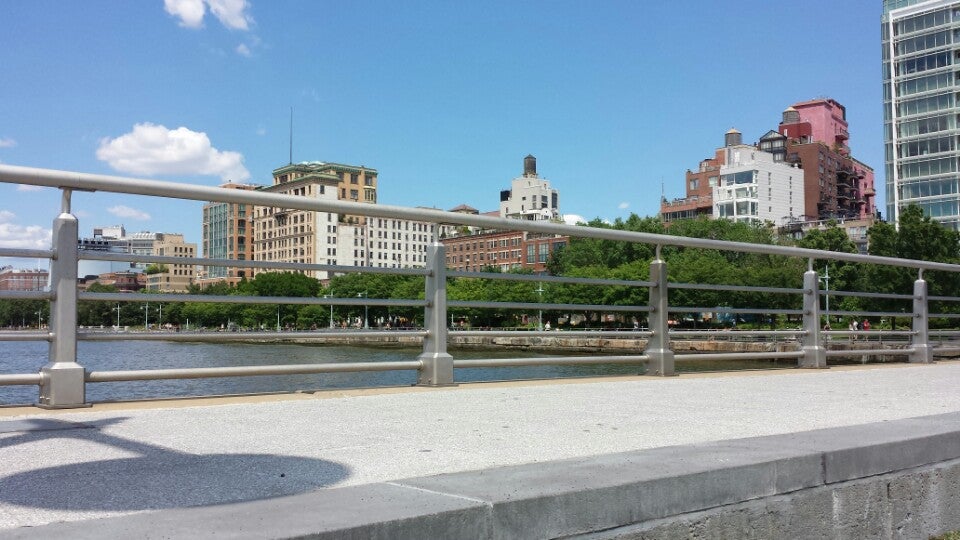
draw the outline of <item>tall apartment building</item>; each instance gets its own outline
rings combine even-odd
[[[214,259],[253,260],[253,219],[254,211],[251,205],[236,203],[212,202],[204,205],[202,211],[203,220],[202,243],[203,257]],[[234,283],[251,275],[250,269],[213,266],[205,266],[202,275],[202,282],[224,281]],[[250,184],[226,183],[219,187],[226,189],[255,190],[260,186]]]
[[[960,226],[960,187],[958,183],[958,162],[960,151],[957,131],[960,120],[960,95],[955,88],[960,76],[960,0],[884,0],[881,30],[882,41],[886,191],[887,215],[897,222],[901,208],[913,204],[919,205],[928,216],[955,230]]]
[[[524,158],[524,170],[522,176],[513,179],[511,183],[511,189],[500,191],[500,216],[506,218],[533,220],[556,220],[560,218],[559,209],[559,199],[557,190],[551,188],[549,182],[539,177],[536,168],[536,157],[529,155]]]
[[[283,262],[338,265],[338,230],[340,219],[337,213],[265,207],[256,207],[253,211],[253,259],[261,261]],[[273,185],[261,189],[266,192],[333,201],[338,200],[341,178],[335,170],[326,168],[317,162],[284,166],[273,171]],[[311,271],[306,274],[318,279],[329,278],[327,271]],[[273,270],[256,270],[257,274]]]
[[[148,291],[165,292],[188,292],[190,285],[194,282],[196,273],[196,265],[192,263],[176,264],[165,263],[157,266],[165,270],[158,273],[148,274],[146,287]],[[159,256],[185,258],[195,258],[197,245],[193,243],[186,243],[182,234],[160,233],[149,233],[154,236],[150,255]]]

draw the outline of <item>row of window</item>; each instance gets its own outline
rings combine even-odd
[[[935,27],[946,24],[950,22],[950,9],[943,9],[936,11],[903,19],[896,22],[893,26],[895,35],[900,35]]]
[[[899,136],[903,138],[954,129],[956,125],[955,116],[951,115],[941,115],[933,117],[899,122],[898,127]]]
[[[897,104],[897,112],[898,116],[902,117],[950,109],[954,106],[955,101],[953,93],[939,95],[902,101]]]
[[[950,195],[958,193],[958,181],[956,177],[906,183],[901,184],[901,199],[912,199]]]

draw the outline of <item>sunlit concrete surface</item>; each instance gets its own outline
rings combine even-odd
[[[960,411],[960,362],[945,362],[932,365],[871,366],[813,371],[802,370],[665,378],[631,378],[553,383],[476,384],[444,389],[388,389],[215,400],[114,404],[70,412],[0,408],[0,536],[26,526],[299,494],[320,489],[635,450],[854,425]]]

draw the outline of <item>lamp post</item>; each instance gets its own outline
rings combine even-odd
[[[830,320],[829,287],[829,283],[830,279],[829,272],[829,265],[827,265],[823,276],[818,278],[824,282],[825,300],[825,312],[828,325]]]
[[[332,302],[329,306],[329,328],[332,329],[334,328],[333,309],[333,305]],[[331,298],[335,297],[331,294],[327,294],[329,295],[324,295],[324,298]]]
[[[149,312],[149,303],[147,303],[142,306],[143,311],[144,309],[145,319],[145,331],[149,330],[148,318]]]
[[[39,331],[42,327],[42,309],[41,309],[37,311],[38,317],[38,329]]]
[[[542,310],[542,305],[538,306],[538,331],[543,331]],[[542,295],[544,291],[542,287],[542,283],[538,283],[538,288],[534,291],[538,293],[538,303],[542,304]]]
[[[159,326],[162,330],[162,304],[160,304],[158,310],[159,317],[158,318],[158,328]]]
[[[280,313],[280,305],[278,305],[277,308],[277,324],[276,326],[277,332],[281,332]]]
[[[120,320],[121,306],[118,302],[116,308],[112,308],[117,312],[117,323],[116,327],[118,332],[120,329]]]
[[[368,305],[364,304],[365,315],[364,316],[364,322],[363,329],[369,329],[368,320]],[[357,293],[357,298],[367,298],[368,294],[367,292]]]

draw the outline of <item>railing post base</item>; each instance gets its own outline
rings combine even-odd
[[[913,335],[911,341],[911,346],[915,351],[909,355],[909,363],[915,363],[928,364],[933,363],[933,348],[930,342],[929,333],[928,288],[927,282],[922,277],[914,282],[913,318],[912,325]]]
[[[417,357],[422,364],[422,366],[418,373],[418,377],[417,386],[456,386],[453,377],[453,358],[450,354],[444,353],[423,353]]]
[[[643,353],[648,357],[647,370],[646,374],[656,376],[676,376],[673,351],[669,347],[670,343],[668,317],[669,308],[668,293],[667,266],[665,262],[660,259],[658,250],[658,257],[650,264],[650,281],[655,284],[649,288],[649,297],[650,313],[649,318],[652,334]]]
[[[44,366],[40,371],[43,381],[40,387],[40,394],[37,406],[46,409],[56,409],[88,407],[92,405],[85,402],[85,368],[74,362],[51,362]]]
[[[431,269],[425,280],[425,297],[427,305],[424,311],[424,325],[427,331],[423,341],[423,352],[417,357],[422,366],[418,372],[418,386],[454,386],[453,357],[447,353],[446,302],[446,287],[445,248],[438,241],[427,247],[427,268]]]
[[[676,376],[674,357],[673,351],[666,349],[648,350],[643,353],[649,358],[647,365],[647,375],[660,376]]]
[[[822,344],[820,336],[819,275],[812,269],[804,273],[804,281],[803,285],[804,291],[804,305],[803,326],[804,334],[801,340],[801,350],[803,354],[798,363],[800,368],[817,369],[824,369],[828,368],[827,362],[826,349]]]

